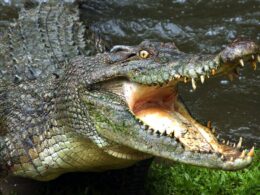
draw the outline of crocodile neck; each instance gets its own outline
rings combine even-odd
[[[99,54],[95,57],[87,57],[79,56],[70,61],[70,66],[66,66],[65,74],[61,77],[52,76],[43,83],[39,82],[32,83],[38,90],[38,94],[44,98],[44,103],[42,103],[42,110],[38,117],[27,119],[28,125],[33,122],[35,127],[29,128],[25,131],[18,129],[16,131],[21,133],[22,140],[14,134],[4,134],[5,138],[2,144],[1,152],[2,158],[7,159],[9,164],[5,165],[10,167],[9,174],[24,177],[29,177],[38,180],[51,180],[66,172],[81,171],[101,171],[113,169],[118,169],[130,166],[138,161],[153,157],[152,156],[113,142],[99,136],[99,135],[91,121],[88,106],[82,102],[82,97],[86,92],[85,79],[85,73],[98,61],[103,62],[106,56]],[[29,87],[27,82],[22,82],[16,86],[16,91]],[[27,98],[36,99],[31,94],[27,96],[17,98]],[[18,113],[19,117],[23,118],[22,113]],[[49,113],[44,117],[42,113]],[[26,107],[31,107],[27,104]]]

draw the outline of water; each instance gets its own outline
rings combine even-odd
[[[198,1],[176,0],[169,1],[163,0],[160,1],[156,0],[106,0],[104,1],[88,1],[88,3],[82,5],[82,18],[86,23],[90,21],[92,29],[98,32],[111,44],[137,44],[145,39],[153,39],[161,41],[174,41],[179,48],[183,51],[193,53],[215,53],[221,50],[229,43],[236,38],[244,38],[254,40],[259,44],[260,40],[260,0],[232,0],[228,1],[222,0],[209,1],[203,0]],[[229,82],[227,78],[223,77],[215,79],[208,80],[194,92],[190,92],[191,86],[180,86],[181,93],[187,105],[195,117],[204,123],[208,120],[212,121],[213,125],[217,127],[217,132],[224,138],[235,142],[242,136],[248,146],[255,144],[259,147],[260,141],[260,81],[259,68],[255,71],[248,67],[241,71],[241,76],[233,82]]]
[[[145,39],[153,39],[161,41],[174,41],[179,48],[183,51],[191,53],[215,53],[221,50],[230,42],[236,38],[240,37],[250,39],[260,43],[260,0],[216,0],[212,1],[200,0],[195,1],[181,0],[103,0],[89,0],[81,5],[81,17],[83,22],[90,25],[90,27],[101,35],[110,45],[121,44],[137,44]],[[204,85],[199,84],[198,88],[195,92],[191,92],[191,84],[184,84],[180,86],[182,96],[195,118],[204,123],[210,120],[217,130],[221,137],[237,142],[241,135],[248,147],[254,144],[259,148],[260,142],[260,66],[255,72],[247,65],[241,72],[240,77],[231,82],[225,77],[207,80]],[[19,6],[19,1],[16,2],[18,6],[0,6],[0,33],[12,19],[17,17],[17,10]]]

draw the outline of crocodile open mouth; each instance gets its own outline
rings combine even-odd
[[[177,81],[173,81],[163,86],[147,86],[129,82],[125,82],[123,87],[124,89],[124,94],[129,107],[134,116],[142,122],[146,127],[145,129],[151,134],[158,136],[167,136],[178,140],[187,151],[206,153],[216,153],[221,155],[223,160],[232,160],[239,158],[244,158],[246,152],[240,150],[242,140],[240,140],[238,144],[229,145],[229,143],[220,143],[214,135],[211,128],[202,125],[192,118],[182,102],[178,99]],[[252,156],[254,152],[253,147],[247,155]]]
[[[174,46],[167,44],[147,44],[155,48],[159,48],[157,55],[151,52],[151,58],[140,59],[137,55],[122,64],[115,65],[113,71],[108,71],[101,82],[99,81],[98,89],[116,95],[115,99],[120,99],[120,105],[122,100],[123,108],[119,109],[121,113],[116,116],[114,120],[121,120],[121,125],[125,128],[120,137],[117,130],[112,136],[110,130],[99,128],[101,134],[110,138],[112,137],[121,144],[145,153],[172,160],[195,165],[216,168],[220,168],[226,170],[235,170],[243,168],[249,165],[252,161],[254,153],[254,147],[250,150],[241,150],[242,138],[240,138],[237,144],[218,139],[210,125],[203,125],[198,122],[191,116],[178,96],[178,82],[190,82],[193,89],[195,90],[197,86],[196,81],[204,82],[206,78],[219,75],[229,75],[231,79],[237,72],[236,70],[246,64],[251,64],[254,70],[259,62],[259,47],[254,43],[250,41],[235,41],[215,56],[211,55],[196,56],[182,53],[176,50]],[[119,56],[131,55],[137,53],[133,47],[118,46],[111,50]],[[128,107],[133,117],[124,117],[124,113],[129,116]],[[148,53],[149,49],[143,50],[143,44],[140,50]],[[117,76],[111,79],[112,74]],[[95,79],[97,74],[93,73]],[[114,60],[119,58],[110,58]]]

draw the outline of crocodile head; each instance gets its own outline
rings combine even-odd
[[[259,61],[259,48],[255,43],[248,41],[238,41],[234,42],[216,55],[201,55],[187,54],[179,51],[173,43],[164,43],[145,41],[136,46],[126,46],[122,45],[114,46],[109,53],[101,54],[103,56],[99,67],[91,72],[88,83],[90,88],[86,102],[91,108],[91,117],[100,136],[117,145],[122,146],[122,150],[118,149],[117,151],[104,149],[115,156],[127,156],[123,150],[125,146],[143,153],[189,164],[226,170],[235,170],[243,168],[249,165],[253,159],[254,149],[241,151],[241,139],[237,145],[230,146],[229,144],[220,143],[212,131],[211,127],[202,125],[191,116],[182,102],[179,97],[178,90],[178,85],[180,82],[191,83],[191,87],[195,90],[198,82],[204,83],[204,80],[219,75],[227,74],[231,75],[235,74],[237,68],[248,64],[252,64],[254,68]]]

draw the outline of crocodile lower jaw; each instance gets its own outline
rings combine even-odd
[[[202,125],[192,118],[182,103],[178,99],[177,82],[175,81],[163,86],[147,86],[129,82],[124,82],[123,86],[124,96],[128,105],[130,110],[137,119],[146,126],[146,130],[151,134],[157,136],[166,136],[178,140],[187,151],[206,153],[216,153],[221,155],[223,159],[230,161],[245,157],[245,151],[240,151],[240,147],[241,143],[234,147],[224,144],[220,144],[210,128]],[[252,157],[254,152],[253,149],[246,155]]]

